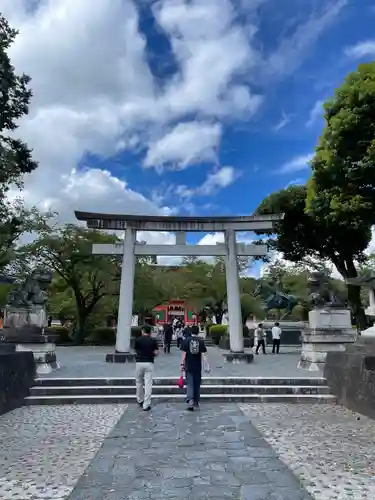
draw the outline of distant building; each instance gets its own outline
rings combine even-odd
[[[184,300],[171,300],[154,308],[153,311],[155,319],[155,323],[162,325],[166,323],[171,322],[176,318],[180,319],[183,322],[187,325],[197,324],[198,320],[198,316],[192,307],[188,306]]]

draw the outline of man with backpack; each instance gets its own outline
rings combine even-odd
[[[181,371],[186,373],[187,395],[187,410],[192,411],[196,408],[199,409],[201,380],[202,374],[202,358],[204,365],[204,372],[209,373],[210,369],[206,355],[207,349],[204,340],[198,337],[199,331],[199,327],[195,325],[191,327],[191,335],[184,340],[182,346]]]

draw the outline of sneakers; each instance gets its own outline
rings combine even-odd
[[[143,402],[138,402],[139,407],[142,408],[143,406]]]
[[[143,408],[144,409],[142,410],[147,412],[151,410],[151,406],[147,406],[149,407]]]

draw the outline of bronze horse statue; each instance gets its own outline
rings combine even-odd
[[[265,304],[264,309],[266,313],[272,309],[285,310],[285,312],[280,319],[282,320],[286,317],[291,314],[294,308],[298,303],[298,299],[293,295],[285,293],[277,289],[273,289],[271,286],[260,283],[257,287],[254,292],[254,296],[260,297],[264,300]]]

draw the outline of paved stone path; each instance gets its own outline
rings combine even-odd
[[[250,364],[231,364],[225,363],[221,351],[214,347],[208,347],[208,355],[212,371],[211,376],[235,376],[304,377],[322,377],[321,372],[310,372],[298,369],[297,365],[299,360],[299,348],[285,347],[283,353],[277,356],[272,354],[255,356],[254,362]],[[105,355],[113,348],[97,347],[59,347],[56,352],[61,368],[48,375],[42,377],[121,377],[134,376],[134,364],[113,364],[105,362]],[[155,364],[155,376],[170,376],[175,377],[179,374],[180,358],[180,351],[174,346],[170,355],[161,353]]]
[[[299,483],[286,466],[282,463],[236,404],[205,406],[199,412],[189,413],[181,406],[155,405],[150,413],[144,413],[134,406],[130,406],[106,440],[70,496],[68,500],[157,500],[161,499],[216,500],[232,499],[239,500],[308,500],[312,498],[301,488]]]
[[[294,405],[267,404],[248,405],[242,404],[242,408],[283,461],[291,468],[316,500],[366,500],[375,499],[375,421],[350,411],[340,406],[328,405]]]
[[[123,413],[126,406],[121,405],[76,406],[44,407],[24,407],[0,416],[0,500],[63,500],[69,495],[78,479],[82,474],[100,447],[104,439]]]

